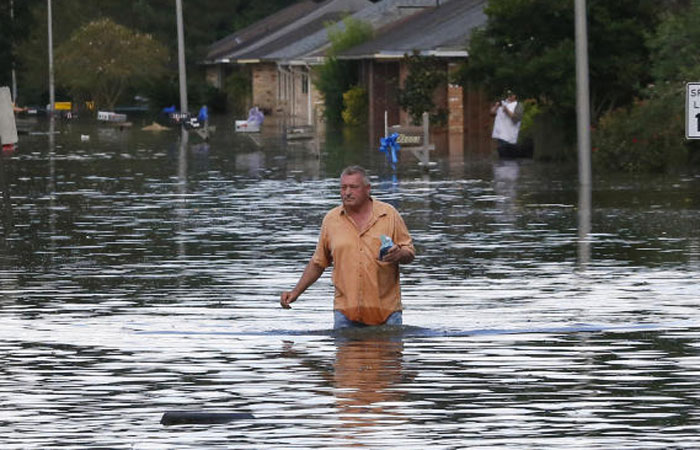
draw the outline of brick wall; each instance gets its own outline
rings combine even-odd
[[[276,104],[278,83],[278,74],[276,65],[271,63],[261,63],[254,66],[252,72],[252,84],[253,104],[257,106],[268,115],[274,112],[276,108]]]

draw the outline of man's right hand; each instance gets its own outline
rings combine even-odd
[[[290,304],[295,301],[296,301],[297,297],[292,292],[284,291],[286,292],[282,292],[280,299],[280,304],[282,308],[287,309],[291,309],[291,308]]]

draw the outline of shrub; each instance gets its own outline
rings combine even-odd
[[[248,105],[252,95],[252,80],[248,73],[241,71],[234,71],[225,78],[224,87],[224,92],[226,93],[228,105],[235,116],[246,114]]]
[[[652,91],[648,99],[635,101],[631,107],[612,111],[602,116],[593,134],[593,162],[600,168],[629,172],[661,172],[676,164],[687,160],[688,152],[684,138],[684,127],[683,98],[678,89],[670,86],[662,91]]]
[[[343,94],[353,85],[357,83],[357,61],[337,60],[336,55],[345,50],[368,40],[372,37],[373,33],[371,25],[351,17],[347,17],[339,24],[327,24],[326,27],[331,44],[326,60],[317,70],[317,76],[313,82],[324,98],[324,116],[330,122],[338,122],[342,119],[343,103]]]
[[[368,119],[368,94],[366,89],[358,86],[354,86],[343,94],[343,100],[344,108],[342,112],[343,121],[348,125],[354,126],[358,126],[366,124]]]
[[[533,140],[533,129],[535,118],[541,111],[539,104],[534,99],[527,99],[522,102],[524,110],[519,136],[520,141]]]

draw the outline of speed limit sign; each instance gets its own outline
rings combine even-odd
[[[700,82],[694,82],[692,83],[687,83],[686,88],[686,139],[700,139]]]

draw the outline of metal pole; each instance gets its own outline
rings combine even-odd
[[[577,123],[578,145],[579,179],[581,186],[591,186],[591,156],[590,121],[589,75],[587,38],[586,11],[586,0],[575,0],[575,31],[576,63],[577,97]]]
[[[177,29],[178,43],[178,57],[179,79],[180,105],[180,110],[183,114],[188,112],[187,91],[184,45],[184,31],[182,9],[182,0],[176,0]]]
[[[11,81],[12,85],[11,87],[12,101],[17,105],[17,82],[16,78],[15,61],[16,56],[14,47],[14,35],[12,39],[11,50],[12,62],[11,77]],[[14,28],[14,10],[13,6],[14,0],[10,0],[10,17]]]
[[[587,35],[586,0],[575,0],[575,36],[576,58],[577,102],[577,124],[578,146],[579,180],[578,230],[579,238],[578,246],[579,264],[583,270],[590,261],[591,251],[588,236],[591,230],[592,190],[590,120],[589,67],[588,62]]]
[[[48,53],[49,75],[49,97],[50,109],[49,113],[52,118],[54,114],[55,104],[54,68],[53,53],[52,21],[52,4],[51,0],[47,0],[48,40]]]

